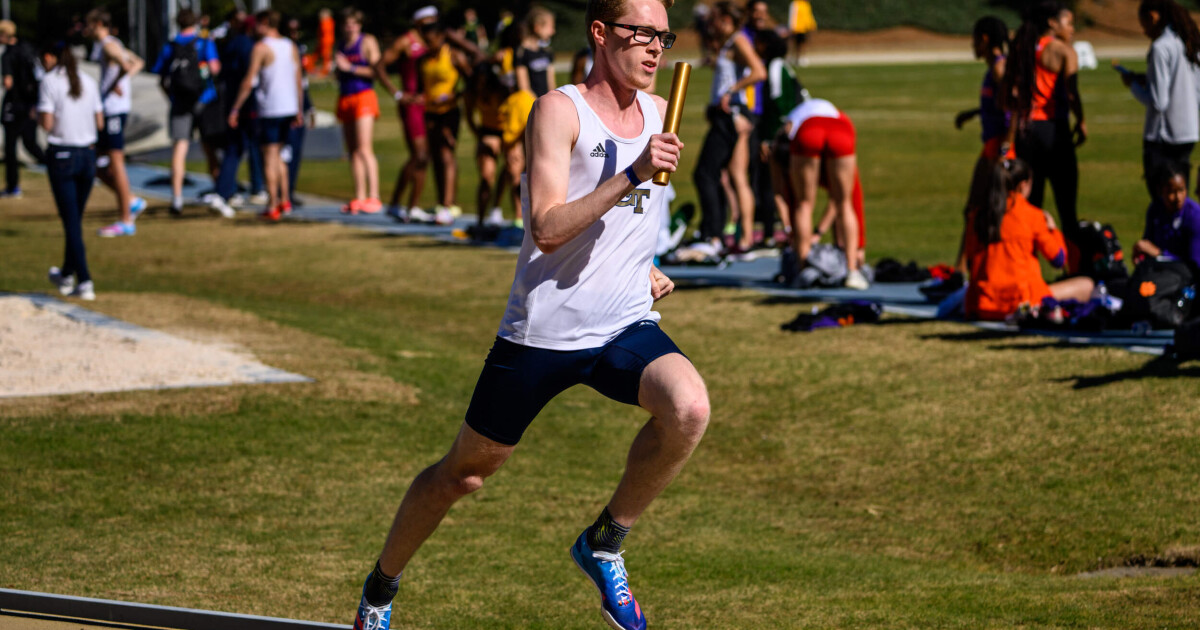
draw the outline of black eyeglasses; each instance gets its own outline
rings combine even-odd
[[[658,31],[648,26],[641,26],[609,22],[601,22],[608,26],[625,28],[634,32],[632,38],[634,42],[644,44],[650,44],[657,37],[661,42],[663,49],[671,49],[676,38],[675,34],[668,31]]]

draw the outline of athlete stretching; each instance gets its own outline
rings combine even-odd
[[[462,428],[446,456],[417,476],[403,499],[380,558],[365,582],[355,628],[387,628],[402,569],[458,499],[476,490],[508,459],[527,426],[550,399],[575,384],[586,384],[612,399],[641,406],[652,416],[633,441],[622,480],[596,522],[581,533],[570,549],[571,556],[602,593],[602,616],[614,629],[645,629],[646,619],[631,593],[620,549],[621,541],[653,499],[673,480],[701,439],[710,416],[707,392],[700,375],[658,325],[652,303],[673,291],[673,282],[651,265],[661,213],[666,212],[665,189],[647,181],[659,170],[675,172],[682,144],[674,134],[661,134],[665,101],[645,93],[674,35],[667,32],[669,0],[589,0],[585,17],[596,63],[584,83],[549,92],[535,103],[528,127],[528,224],[507,309],[477,385]]]

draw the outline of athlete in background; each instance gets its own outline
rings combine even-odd
[[[374,36],[362,32],[363,12],[348,7],[343,12],[343,43],[335,55],[339,94],[337,116],[342,125],[343,140],[349,154],[355,191],[354,196],[342,209],[342,213],[355,214],[360,212],[372,214],[382,211],[382,203],[379,198],[378,162],[373,150],[373,133],[375,121],[381,113],[372,81],[376,75],[375,65],[382,59],[378,43]]]

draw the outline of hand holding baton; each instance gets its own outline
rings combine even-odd
[[[663,133],[678,133],[691,71],[691,65],[685,62],[676,62],[663,127]],[[660,186],[666,186],[669,182],[671,173],[667,171],[659,171],[652,178],[653,183]]]

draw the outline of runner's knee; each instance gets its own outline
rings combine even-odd
[[[672,431],[676,433],[684,441],[691,444],[699,443],[706,429],[710,415],[710,407],[707,394],[701,386],[697,391],[691,392],[672,402],[670,418],[662,418],[669,422]]]
[[[446,466],[442,465],[443,470],[438,476],[441,482],[437,485],[447,494],[456,497],[466,496],[482,488],[487,474],[483,474],[478,471],[468,470],[461,470],[455,471],[445,470]]]

